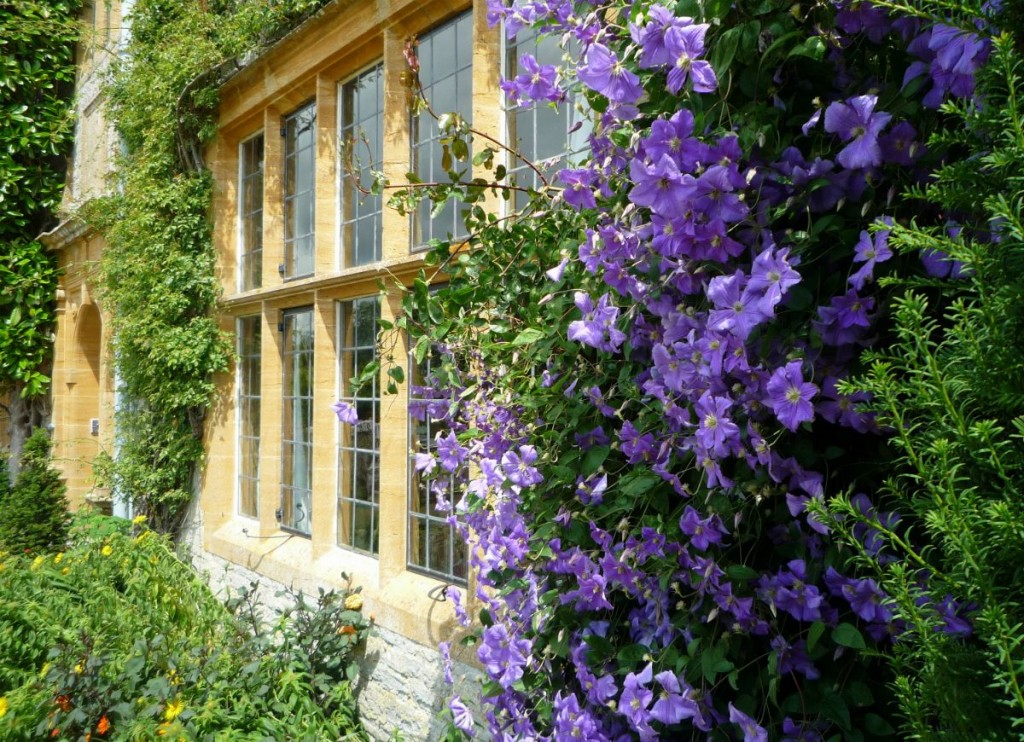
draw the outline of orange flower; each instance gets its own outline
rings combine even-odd
[[[357,630],[352,625],[346,625],[339,628],[337,633],[340,635],[353,635],[357,633]]]
[[[101,717],[97,725],[96,730],[100,735],[105,735],[109,730],[111,726],[110,722],[107,716],[104,713]]]
[[[56,728],[51,731],[50,738],[55,738],[59,736],[60,732],[60,728]]]
[[[70,711],[73,707],[70,697],[62,694],[57,696],[54,703],[59,707],[61,711],[66,713]]]

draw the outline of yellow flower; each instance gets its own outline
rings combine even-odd
[[[3,718],[6,714],[8,710],[8,702],[6,697],[0,697],[0,718]]]
[[[344,603],[344,607],[349,610],[359,611],[363,606],[363,599],[361,595],[357,593],[353,593],[346,597]]]
[[[74,668],[75,675],[76,674],[80,674],[79,675],[84,671],[84,665],[81,663],[77,663]]]
[[[37,570],[41,567],[46,558],[40,555],[35,558],[31,566],[32,571]]]
[[[142,524],[147,520],[147,516],[145,514],[141,514],[136,516],[132,519],[132,524],[138,526]]]
[[[54,564],[60,564],[62,561],[64,557],[64,553],[60,552],[54,556]]]
[[[184,709],[185,705],[183,701],[179,700],[176,700],[169,703],[166,707],[164,713],[164,719],[168,722],[173,721]]]
[[[42,666],[39,675],[40,678],[45,678],[49,671],[51,667],[51,663],[47,662]]]
[[[113,552],[113,547],[109,544],[105,544],[102,549],[101,552],[103,556],[110,556]]]
[[[63,576],[64,575],[68,575],[70,573],[70,569],[68,567],[64,567],[61,572]]]

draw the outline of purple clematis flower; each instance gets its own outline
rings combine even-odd
[[[738,710],[731,703],[728,705],[729,711],[729,720],[738,725],[743,733],[743,742],[767,742],[768,738],[767,731],[756,723],[751,717]]]
[[[465,461],[468,455],[468,450],[459,444],[458,440],[454,432],[449,432],[447,436],[442,436],[440,431],[436,437],[438,461],[443,469],[448,472],[455,472]]]
[[[515,485],[521,487],[527,487],[543,482],[543,477],[534,465],[538,458],[535,447],[528,445],[520,446],[518,455],[515,451],[507,451],[501,458],[502,470],[506,478]]]
[[[696,192],[692,208],[706,215],[709,220],[719,220],[729,223],[739,221],[747,216],[749,209],[735,192],[737,184],[743,182],[735,165],[730,166],[714,165],[706,170],[695,182]]]
[[[775,306],[781,301],[787,290],[802,280],[800,275],[794,268],[789,260],[789,248],[777,249],[773,244],[761,252],[753,261],[750,278],[745,291],[752,293],[759,293],[763,295],[763,308],[766,313],[772,314]]]
[[[563,99],[565,94],[557,85],[557,68],[552,64],[541,65],[533,55],[525,54],[520,58],[520,68],[523,72],[511,80],[502,80],[501,87],[510,101],[516,104],[532,101],[540,101],[557,102]]]
[[[854,169],[880,165],[882,161],[882,152],[878,139],[879,135],[891,119],[891,114],[883,112],[874,113],[874,109],[877,104],[877,95],[862,95],[851,98],[846,101],[838,101],[829,105],[825,112],[824,119],[825,130],[830,133],[838,134],[842,140],[850,143],[837,155],[838,162],[846,168]]]
[[[763,298],[756,293],[744,291],[745,277],[740,270],[730,276],[715,276],[708,284],[707,295],[715,307],[709,314],[709,328],[716,331],[729,332],[744,341],[756,326],[771,318],[771,312],[765,310]]]
[[[561,281],[569,261],[568,257],[563,259],[559,264],[545,272],[545,276],[554,283]],[[543,372],[550,377],[550,372],[548,371]]]
[[[711,544],[720,544],[726,531],[719,517],[713,514],[702,520],[698,512],[691,506],[687,506],[679,522],[680,530],[691,538],[691,545],[701,551],[706,551]]]
[[[663,671],[653,677],[660,684],[662,688],[651,710],[651,717],[657,721],[667,724],[676,724],[699,715],[699,708],[697,704],[690,696],[693,690],[689,687],[682,688],[678,678],[673,672]]]
[[[629,195],[630,200],[639,206],[648,206],[654,213],[667,217],[685,211],[687,203],[695,190],[694,179],[690,174],[681,174],[676,164],[668,154],[662,154],[657,162],[646,164],[635,158],[630,165],[630,175],[634,185]]]
[[[570,322],[568,329],[568,338],[603,351],[615,353],[626,339],[626,334],[616,327],[620,309],[612,304],[609,294],[602,295],[595,304],[590,296],[583,292],[577,292],[574,298],[575,304],[583,314],[583,319]]]
[[[927,148],[916,140],[917,133],[913,126],[907,121],[902,121],[894,126],[889,133],[880,137],[879,141],[884,161],[888,163],[908,167],[924,154]]]
[[[347,424],[354,425],[358,423],[358,416],[354,407],[350,404],[340,400],[331,405],[331,409],[337,416],[340,421]]]
[[[717,78],[709,62],[697,58],[705,52],[704,38],[710,24],[695,24],[682,27],[673,25],[665,31],[664,40],[665,47],[671,59],[672,67],[668,73],[667,86],[670,92],[677,94],[689,78],[694,92],[703,93],[713,92],[717,87]]]
[[[945,253],[935,249],[928,248],[920,251],[920,258],[926,273],[930,276],[938,278],[949,278],[958,279],[966,277],[969,273],[962,262],[952,259]]]
[[[888,244],[890,230],[880,230],[875,233],[873,238],[867,230],[861,232],[859,240],[855,248],[854,262],[864,262],[863,266],[847,280],[855,290],[861,290],[866,282],[873,278],[873,271],[876,264],[888,260],[894,255]]]
[[[818,386],[803,380],[801,360],[795,360],[774,371],[766,387],[769,396],[767,401],[782,424],[792,432],[803,422],[811,421],[814,417],[814,407],[811,401],[818,391]]]
[[[496,624],[483,630],[482,641],[478,651],[478,658],[490,676],[498,681],[503,688],[507,688],[522,677],[532,646],[528,639],[517,639],[510,634],[507,627],[502,624]]]
[[[668,29],[680,23],[688,23],[692,19],[685,17],[677,17],[669,8],[656,4],[647,9],[648,22],[643,27],[630,23],[630,32],[632,39],[640,46],[639,66],[644,69],[649,69],[667,66],[673,62],[673,58],[666,48],[665,41],[665,34]]]
[[[646,686],[652,681],[652,667],[650,663],[639,673],[629,673],[623,683],[623,691],[620,697],[618,705],[619,711],[637,727],[645,727],[649,725],[648,719],[649,715],[648,709],[654,697],[653,692]]]
[[[472,736],[474,724],[472,714],[468,708],[462,701],[460,697],[457,695],[452,697],[449,703],[449,707],[452,713],[455,726],[459,729],[471,735]]]
[[[629,71],[610,49],[599,43],[594,43],[589,46],[577,71],[577,78],[590,88],[603,95],[614,103],[631,104],[639,100],[643,91],[639,79],[633,72]]]
[[[694,407],[699,420],[696,436],[701,445],[716,457],[721,458],[727,456],[731,449],[734,442],[738,442],[740,436],[738,426],[729,418],[729,411],[732,406],[732,400],[724,396],[713,396],[710,391],[705,391]]]
[[[564,187],[562,197],[567,204],[577,209],[591,209],[596,207],[596,199],[593,188],[594,182],[594,175],[589,169],[563,169],[557,174]]]

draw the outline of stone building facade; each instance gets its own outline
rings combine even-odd
[[[354,392],[349,383],[367,364],[385,358],[404,367],[409,381],[424,370],[408,360],[407,339],[400,335],[378,335],[376,319],[392,320],[400,310],[401,293],[419,272],[428,240],[462,230],[453,205],[434,213],[428,203],[410,217],[398,214],[365,190],[374,170],[398,185],[415,169],[425,181],[444,177],[437,122],[412,108],[404,48],[415,37],[422,86],[436,111],[461,110],[475,128],[497,139],[515,140],[517,149],[532,160],[555,159],[572,146],[573,114],[547,109],[504,111],[498,79],[515,74],[517,51],[487,25],[485,0],[335,0],[267,50],[243,64],[221,87],[217,132],[204,157],[215,181],[212,215],[222,297],[218,313],[222,328],[237,339],[235,367],[216,379],[217,395],[205,428],[206,458],[181,540],[215,587],[231,589],[257,584],[269,606],[283,585],[308,591],[340,585],[348,578],[360,586],[376,627],[361,661],[358,696],[363,719],[374,738],[387,739],[396,730],[412,741],[437,737],[447,689],[437,645],[450,640],[462,698],[476,697],[473,651],[458,645],[462,634],[445,591],[456,585],[474,602],[466,549],[410,465],[415,452],[431,448],[436,430],[409,417],[410,385],[383,395],[384,375]],[[96,298],[93,270],[104,242],[71,217],[45,238],[63,267],[53,389],[56,452],[75,504],[97,496],[89,464],[101,449],[113,453],[114,380],[102,304]],[[83,54],[79,82],[79,132],[65,206],[69,212],[106,189],[116,142],[103,117],[100,77],[130,23],[130,7],[115,1],[88,11],[99,43]],[[356,425],[339,422],[330,406],[341,398],[359,413]],[[530,37],[531,51],[543,57],[558,53]],[[527,177],[523,163],[508,162],[509,171]]]
[[[57,296],[57,321],[53,362],[51,424],[53,435],[53,456],[67,484],[69,501],[74,508],[91,501],[109,505],[109,493],[96,487],[92,465],[99,452],[112,450],[114,443],[114,371],[108,354],[109,338],[96,280],[96,268],[104,246],[104,238],[75,217],[75,212],[89,201],[107,194],[114,172],[114,158],[119,144],[115,133],[108,124],[105,109],[104,83],[111,63],[121,51],[124,40],[124,15],[130,12],[131,0],[86,3],[83,12],[83,34],[76,53],[75,113],[77,126],[60,213],[65,216],[56,228],[40,237],[43,242],[56,256],[61,275]]]

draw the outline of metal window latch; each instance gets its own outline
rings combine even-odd
[[[279,508],[275,510],[275,516],[277,521],[280,522],[283,520],[283,508]]]

